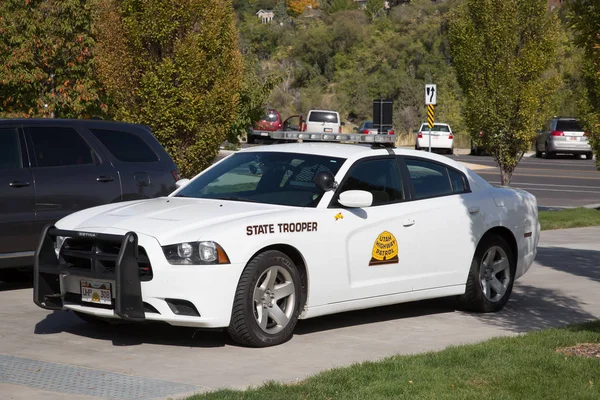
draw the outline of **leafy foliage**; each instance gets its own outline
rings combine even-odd
[[[102,91],[96,82],[92,65],[94,41],[91,35],[91,6],[85,2],[78,0],[3,0],[0,4],[0,115],[8,117],[52,117],[75,118],[93,114],[101,114],[107,107],[101,102]]]
[[[548,65],[552,64],[556,52],[559,27],[556,15],[547,13],[547,2],[543,0],[506,0],[499,2],[492,0],[467,0],[451,13],[449,35],[454,67],[466,101],[464,110],[465,122],[473,136],[481,129],[484,133],[484,145],[500,166],[503,186],[509,184],[514,170],[525,152],[529,150],[539,128],[549,116],[550,107],[545,99],[551,98],[559,82],[557,76],[549,71]]]
[[[288,13],[293,16],[297,16],[304,13],[308,7],[312,7],[314,9],[318,8],[318,2],[315,0],[287,0]]]
[[[118,119],[150,125],[158,139],[174,159],[184,176],[190,176],[207,167],[217,154],[220,145],[225,139],[237,114],[243,67],[242,59],[237,46],[237,32],[230,3],[217,0],[98,0],[95,18],[98,39],[96,65],[101,80],[111,98],[110,112]]]
[[[593,0],[572,0],[568,3],[569,11],[568,20],[575,33],[575,42],[584,52],[584,56],[583,61],[580,66],[585,84],[585,93],[589,103],[581,105],[583,119],[586,123],[588,131],[592,134],[592,143],[596,151],[596,162],[600,170],[600,2]]]

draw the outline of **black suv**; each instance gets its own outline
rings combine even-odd
[[[78,210],[109,203],[167,195],[177,188],[175,184],[179,177],[179,171],[171,158],[153,135],[147,126],[97,120],[21,119],[0,120],[0,279],[9,272],[7,268],[31,265],[42,227]]]

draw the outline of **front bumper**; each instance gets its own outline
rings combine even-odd
[[[152,237],[131,232],[120,234],[105,234],[75,231],[65,231],[49,227],[45,229],[34,259],[34,303],[43,308],[53,310],[72,310],[101,317],[135,321],[162,321],[172,325],[213,328],[220,328],[229,326],[234,296],[244,264],[212,265],[172,265],[168,263],[157,240]],[[115,259],[114,271],[108,271],[102,267],[86,269],[67,263],[63,257],[56,257],[54,244],[57,236],[94,241],[94,247],[108,244],[121,246]],[[81,301],[81,280],[112,284],[112,305],[106,305]],[[143,249],[151,266],[151,279],[141,275],[138,247]],[[93,260],[93,265],[98,263],[96,251],[89,255]],[[81,235],[96,235],[91,237]]]

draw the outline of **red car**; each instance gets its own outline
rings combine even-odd
[[[248,133],[248,143],[254,143],[256,139],[259,139],[263,136],[269,137],[268,136],[267,132],[282,130],[283,126],[283,122],[280,114],[277,110],[273,109],[268,109],[266,115],[259,121],[254,124],[253,131]],[[263,131],[266,134],[262,134]]]

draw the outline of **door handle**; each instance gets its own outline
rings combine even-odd
[[[408,227],[413,225],[415,224],[415,220],[413,219],[407,219],[403,221],[403,225],[404,227]]]
[[[26,187],[30,186],[30,184],[29,182],[21,181],[14,181],[9,183],[10,186],[16,188]]]
[[[478,207],[470,207],[468,210],[470,214],[477,214],[480,210],[480,208]]]
[[[99,182],[110,182],[114,181],[114,178],[110,176],[101,176],[96,179]]]

